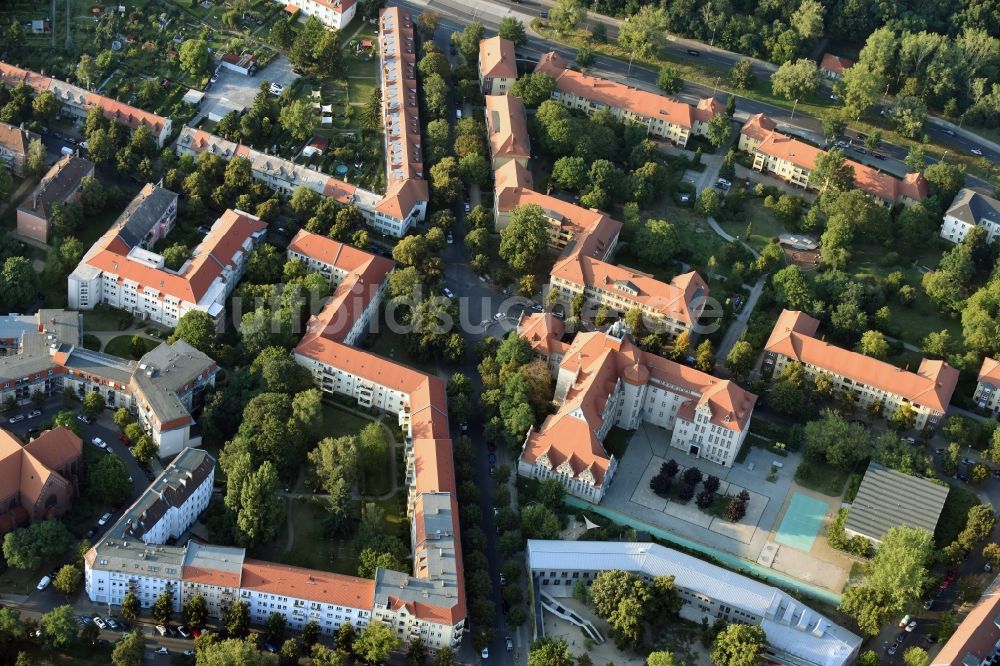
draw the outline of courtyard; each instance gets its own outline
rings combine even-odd
[[[829,591],[838,597],[847,581],[854,559],[828,545],[824,536],[826,528],[840,507],[839,499],[827,497],[796,484],[793,476],[802,456],[793,453],[780,458],[764,449],[752,447],[743,460],[730,467],[721,466],[669,446],[671,432],[645,423],[632,434],[601,507],[629,517],[642,524],[723,553],[731,555],[779,573],[779,578],[788,577]],[[684,503],[659,496],[650,489],[650,480],[668,459],[674,459],[680,467],[679,475],[690,466],[720,479],[719,496],[734,496],[745,490],[751,495],[746,514],[738,523],[698,508],[693,501]]]

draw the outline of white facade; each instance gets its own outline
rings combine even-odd
[[[846,666],[855,662],[862,642],[861,638],[837,625],[779,589],[657,544],[589,541],[552,541],[528,540],[527,561],[532,577],[541,593],[557,599],[570,597],[577,582],[590,586],[599,573],[611,570],[627,571],[647,580],[660,576],[672,576],[681,604],[680,617],[696,623],[721,621],[761,626],[767,637],[766,659],[773,663],[794,666]]]
[[[328,27],[340,30],[349,24],[356,14],[357,4],[354,0],[295,0],[291,3],[300,9],[302,14],[307,17],[315,17]],[[280,4],[287,5],[283,0],[274,0]]]
[[[987,243],[993,243],[1000,234],[1000,200],[981,194],[970,189],[965,188],[959,191],[945,214],[940,230],[940,237],[952,243],[959,243],[963,241],[970,230],[975,226],[981,226],[986,233]]]

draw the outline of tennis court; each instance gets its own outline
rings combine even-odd
[[[824,518],[829,510],[829,504],[802,493],[794,493],[779,527],[775,540],[780,543],[805,552],[809,552],[822,526]]]

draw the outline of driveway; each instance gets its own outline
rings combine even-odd
[[[205,96],[201,103],[199,113],[190,123],[194,125],[202,116],[206,116],[218,106],[220,112],[231,110],[241,111],[251,106],[260,88],[262,82],[266,81],[287,87],[300,77],[293,72],[291,64],[284,55],[279,55],[276,59],[252,76],[246,76],[218,66],[217,81],[205,90]]]

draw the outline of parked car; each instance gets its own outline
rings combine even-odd
[[[48,576],[43,576],[42,578],[36,586],[36,590],[44,590],[51,582],[51,578]]]
[[[978,148],[973,148],[969,151],[974,155],[979,156],[983,156],[983,153],[984,154],[982,150]]]
[[[32,419],[37,417],[41,415],[42,414],[41,410],[31,410],[27,415],[27,419]]]
[[[179,636],[186,639],[190,637],[190,633],[184,625],[180,625],[177,629]]]
[[[106,513],[99,519],[98,524],[100,526],[104,526],[110,521],[112,513]]]
[[[892,643],[892,644],[888,646],[886,650],[888,655],[895,655],[898,647],[898,643]]]
[[[536,312],[541,312],[543,311],[543,307],[541,304],[535,303],[531,305],[531,309]]]
[[[156,625],[155,628],[158,633],[162,636],[166,636],[167,634],[167,628],[163,625]]]
[[[453,244],[454,242],[453,234],[450,231],[447,235],[446,240],[447,244]]]
[[[512,652],[513,650],[513,642],[510,636],[506,636],[505,638],[506,650],[508,652]]]
[[[106,629],[108,625],[100,616],[94,616],[93,620],[94,624],[98,626],[102,630]]]
[[[961,461],[963,465],[971,465],[969,466],[976,464],[976,461],[973,460],[967,457],[963,457]]]
[[[954,130],[949,129],[945,128],[946,129],[942,129],[942,132],[947,135],[954,137],[956,134]]]
[[[905,631],[908,633],[912,633],[915,629],[917,626],[917,620],[913,620],[905,626]]]
[[[686,49],[686,51],[689,55],[696,56],[700,56],[700,52],[694,49]]]
[[[108,627],[112,630],[118,631],[121,627],[117,621],[113,617],[109,617],[106,621]]]
[[[489,657],[489,652],[488,647],[484,647],[481,652],[481,658],[484,659],[488,659]]]
[[[169,653],[168,649],[165,647],[161,647],[154,651],[156,655],[157,654],[164,655],[168,655]]]
[[[445,287],[444,286],[442,290],[445,296],[445,297],[450,299],[454,298],[454,294],[449,288]]]
[[[92,437],[92,444],[98,447],[98,448],[105,449],[107,446],[106,442],[98,436]]]
[[[195,652],[196,651],[188,649],[190,650],[185,650],[183,653],[184,656],[191,657],[195,656]]]
[[[271,83],[269,89],[272,95],[280,96],[284,89],[282,85],[275,83]]]
[[[85,538],[90,539],[95,535],[97,531],[96,528],[93,528],[89,529],[85,536]]]
[[[20,414],[10,418],[9,421],[10,424],[14,424],[22,421],[25,420],[25,416],[22,414]]]
[[[78,414],[76,417],[77,420],[81,422],[89,425],[93,423],[92,419],[82,414]]]
[[[946,449],[942,448],[935,448],[934,450],[934,454],[937,455],[943,455],[946,451]]]

